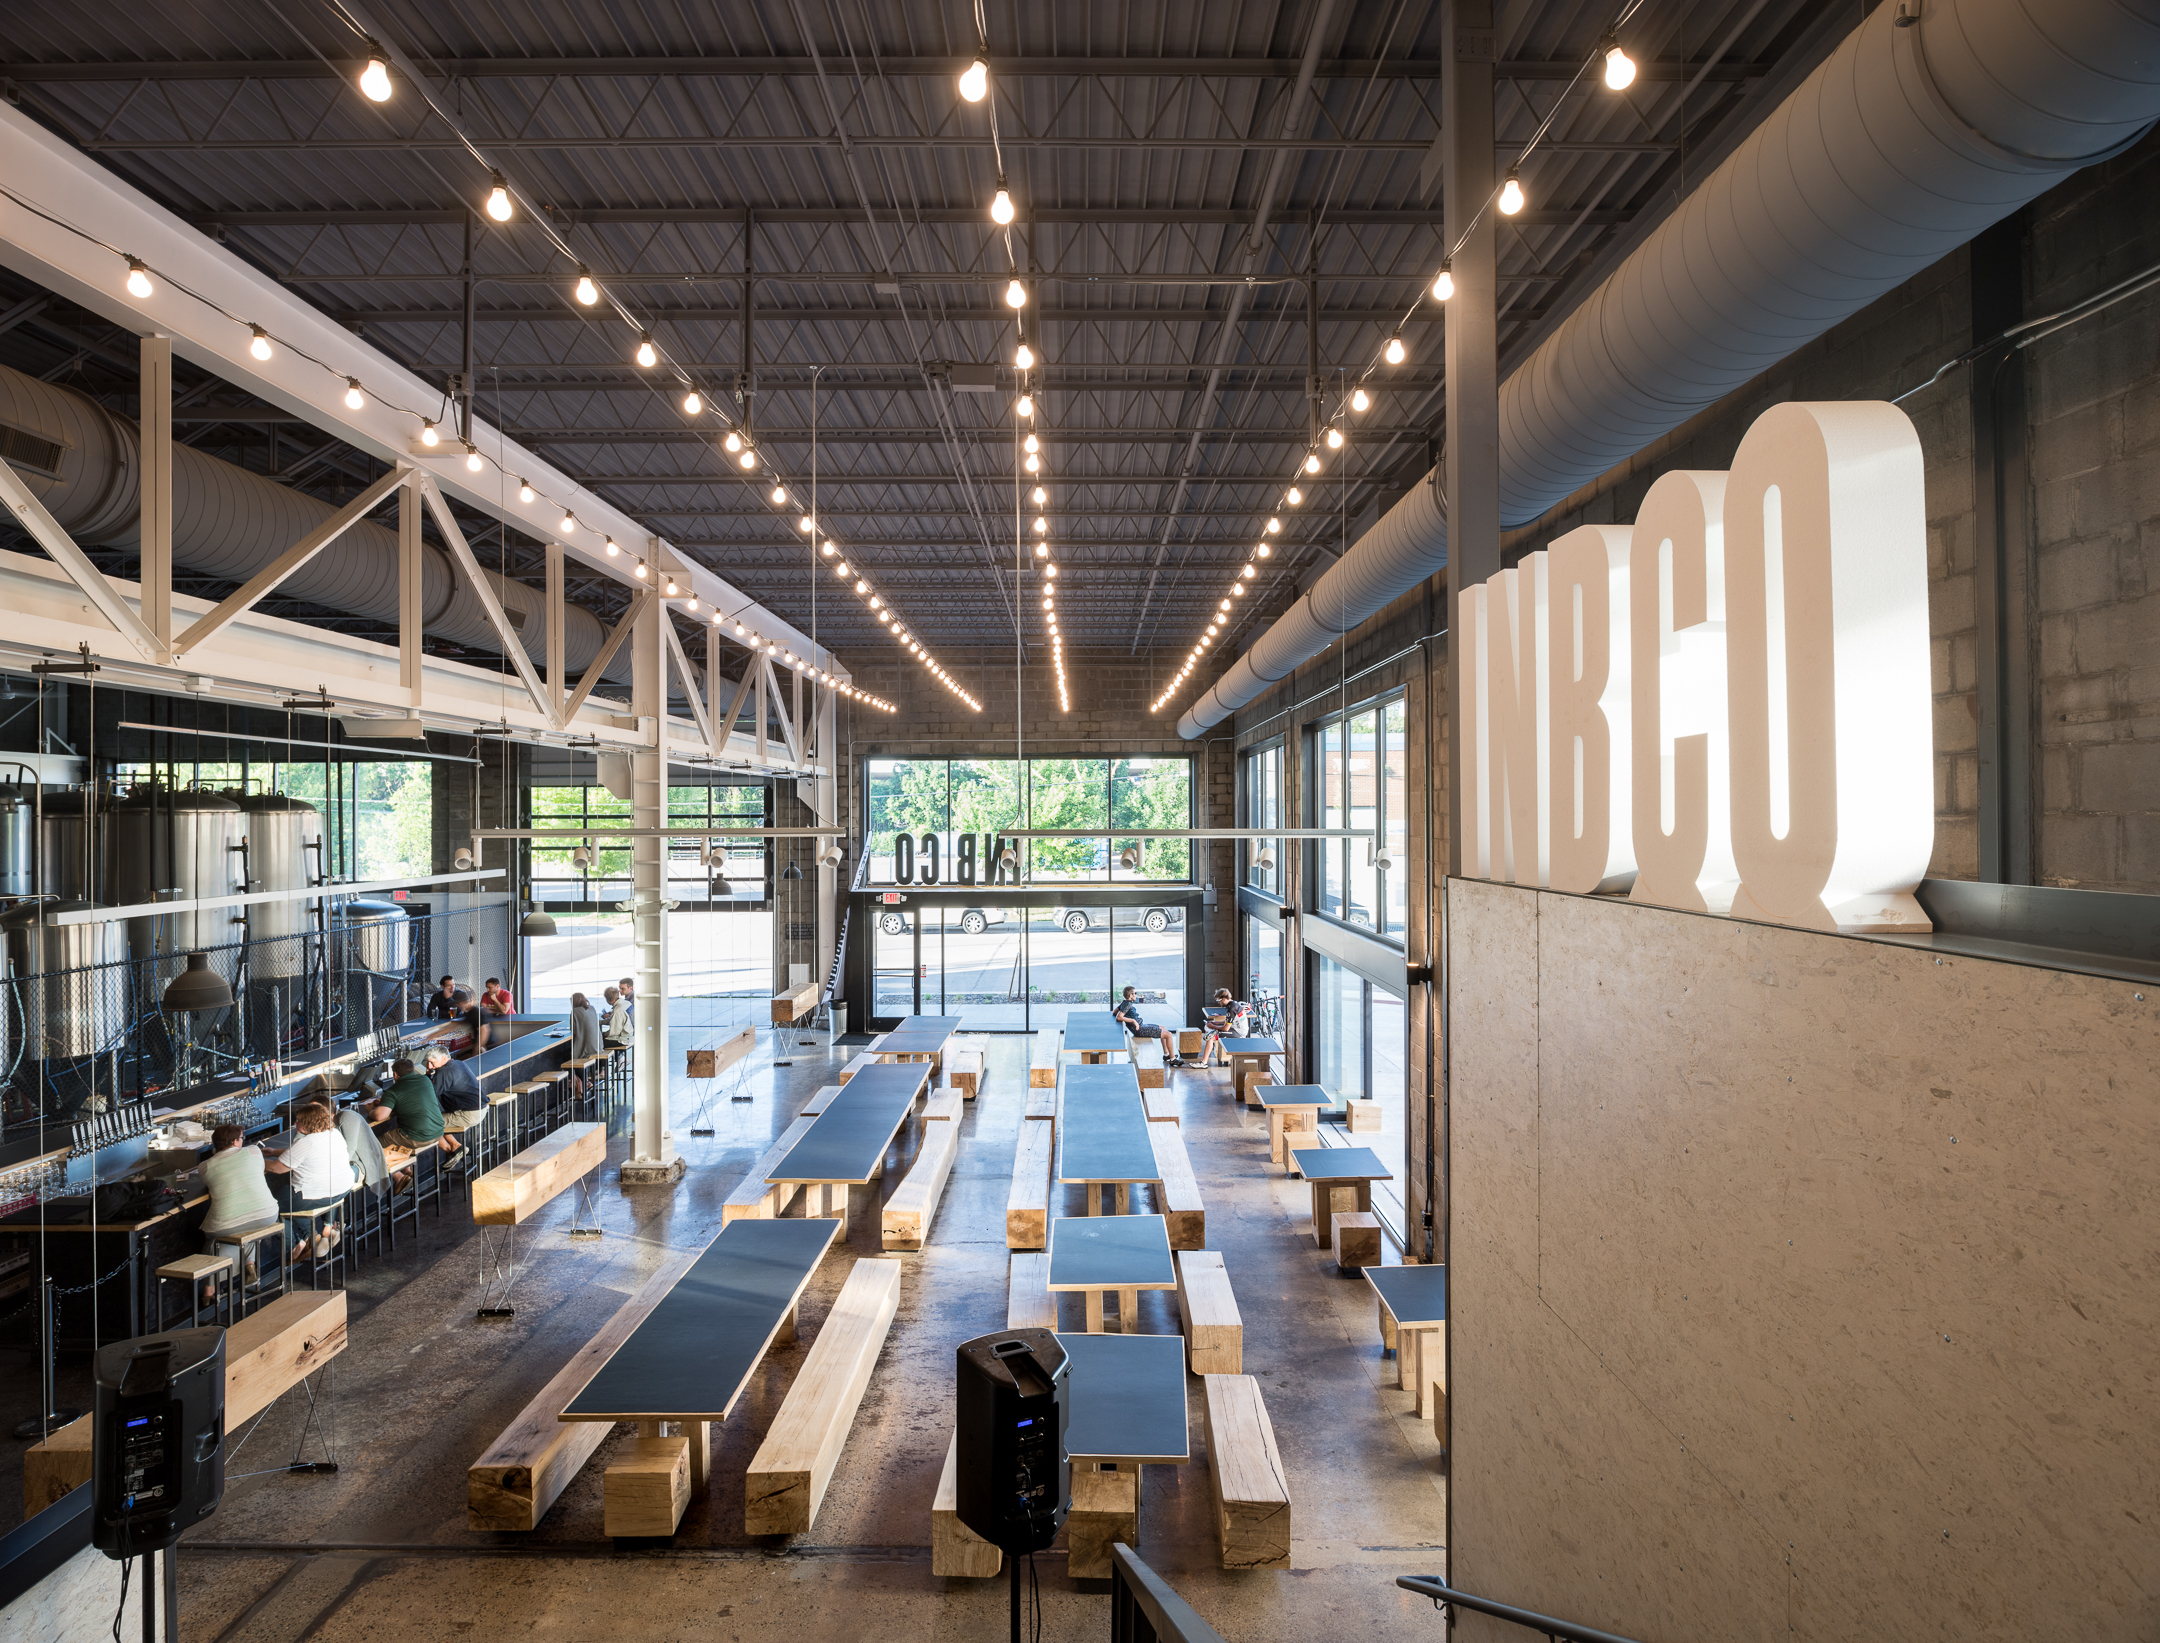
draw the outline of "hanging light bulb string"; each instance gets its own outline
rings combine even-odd
[[[1521,192],[1517,172],[1549,133],[1562,108],[1583,78],[1617,50],[1617,36],[1646,0],[1628,0],[1519,151],[1500,184],[1491,190],[1447,249],[1432,289],[1420,289],[1399,320],[1379,341],[1353,381],[1347,377],[1347,367],[1338,367],[1338,395],[1334,409],[1299,459],[1299,468],[1281,494],[1281,504],[1294,509],[1304,502],[1304,486],[1324,470],[1323,449],[1341,450],[1347,438],[1342,427],[1346,412],[1361,412],[1373,402],[1367,385],[1385,366],[1402,364],[1408,356],[1401,335],[1426,303],[1442,304],[1452,296],[1451,262],[1511,185]],[[1273,556],[1268,536],[1280,533],[1280,515],[1271,515],[1260,540],[1239,568],[1180,667],[1149,708],[1151,713],[1162,712],[1220,641],[1228,640],[1248,584],[1258,577],[1258,562]]]

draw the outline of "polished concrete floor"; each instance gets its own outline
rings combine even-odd
[[[602,1191],[603,1240],[571,1243],[562,1200],[529,1238],[512,1321],[476,1319],[477,1246],[452,1209],[416,1248],[354,1274],[350,1349],[335,1366],[335,1475],[246,1474],[287,1460],[302,1412],[293,1398],[274,1408],[229,1467],[236,1478],[217,1517],[182,1543],[183,1621],[189,1643],[272,1643],[502,1634],[601,1639],[750,1638],[861,1633],[879,1638],[996,1637],[1007,1631],[1007,1586],[931,1574],[928,1513],[950,1431],[953,1345],[1003,1325],[1006,1300],[1005,1198],[1026,1092],[1026,1039],[991,1038],[986,1088],[964,1117],[962,1150],[925,1251],[906,1256],[901,1308],[812,1533],[787,1543],[744,1534],[742,1474],[853,1259],[880,1255],[874,1204],[903,1177],[918,1127],[911,1122],[873,1195],[857,1191],[850,1244],[830,1254],[807,1296],[800,1342],[774,1348],[731,1421],[714,1431],[714,1483],[671,1542],[610,1542],[601,1529],[602,1448],[533,1535],[475,1532],[465,1525],[465,1467],[672,1247],[696,1246],[718,1230],[721,1200],[816,1087],[832,1081],[848,1052],[786,1041],[780,1068],[770,1032],[739,1088],[718,1087],[713,1137],[691,1137],[692,1086],[678,1082],[674,1136],[690,1167],[679,1188]],[[1339,1275],[1308,1234],[1308,1190],[1267,1165],[1264,1126],[1237,1113],[1223,1072],[1173,1074],[1213,1247],[1222,1252],[1245,1318],[1245,1370],[1259,1378],[1293,1494],[1293,1568],[1224,1573],[1212,1521],[1198,1380],[1189,1381],[1194,1462],[1147,1472],[1139,1553],[1230,1640],[1381,1636],[1440,1640],[1442,1623],[1430,1605],[1393,1586],[1396,1574],[1443,1571],[1444,1482],[1436,1442],[1382,1356],[1370,1287]],[[1107,1582],[1074,1582],[1058,1549],[1037,1558],[1044,1637],[1098,1639],[1108,1630]],[[1142,1302],[1145,1329],[1176,1331],[1175,1296],[1151,1293]],[[1066,1296],[1065,1327],[1081,1328],[1077,1296]]]

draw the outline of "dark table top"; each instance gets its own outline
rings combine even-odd
[[[1129,1096],[1137,1099],[1140,1093],[1136,1069],[1128,1062],[1091,1064],[1067,1063],[1060,1070],[1064,1096],[1067,1100],[1081,1102],[1103,1097]]]
[[[954,1034],[949,1029],[915,1029],[903,1027],[885,1035],[874,1051],[877,1055],[898,1054],[930,1054],[940,1051]]]
[[[959,1030],[963,1018],[956,1015],[917,1015],[903,1018],[894,1031],[900,1032],[935,1031],[948,1035]]]
[[[724,1419],[840,1229],[837,1219],[744,1219],[731,1222],[561,1412],[564,1420]]]
[[[1059,1164],[1058,1179],[1066,1183],[1159,1181],[1160,1177],[1144,1106],[1136,1092],[1121,1097],[1104,1095],[1068,1105],[1058,1129]]]
[[[1368,1147],[1314,1147],[1293,1149],[1293,1155],[1299,1171],[1308,1181],[1323,1182],[1331,1181],[1344,1182],[1393,1179],[1392,1173]]]
[[[1099,1335],[1062,1333],[1057,1337],[1069,1360],[1066,1449],[1073,1462],[1114,1460],[1178,1463],[1191,1459],[1186,1413],[1186,1364],[1182,1335]]]
[[[1403,1265],[1399,1266],[1368,1266],[1362,1270],[1398,1325],[1419,1325],[1445,1323],[1447,1317],[1446,1296],[1446,1267],[1442,1265]]]
[[[1123,1028],[1109,1012],[1089,1012],[1075,1011],[1068,1014],[1064,1031],[1063,1049],[1068,1052],[1119,1052],[1128,1049],[1128,1040]]]
[[[1107,1216],[1054,1218],[1050,1221],[1048,1290],[1056,1291],[1119,1288],[1173,1288],[1177,1282],[1164,1217],[1154,1215]]]
[[[772,1182],[868,1182],[905,1119],[929,1072],[927,1063],[883,1063],[862,1069],[835,1095],[790,1152],[767,1174]]]
[[[1256,1087],[1254,1093],[1263,1107],[1303,1108],[1307,1107],[1330,1108],[1336,1104],[1335,1098],[1320,1085],[1261,1085]]]
[[[1244,1037],[1224,1037],[1219,1041],[1224,1049],[1234,1055],[1272,1056],[1283,1053],[1280,1043],[1270,1038]]]

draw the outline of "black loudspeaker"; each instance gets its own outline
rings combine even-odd
[[[93,1433],[92,1542],[112,1559],[121,1560],[171,1546],[186,1529],[210,1516],[220,1502],[224,1484],[225,1330],[200,1328],[134,1338],[101,1348],[94,1362],[96,1400]]]
[[[976,1534],[1010,1555],[1048,1548],[1071,1510],[1070,1466],[1065,1449],[1068,1385],[1066,1356],[1053,1331],[1031,1328],[987,1335],[961,1344],[957,1350],[957,1410],[956,1507],[959,1520]]]

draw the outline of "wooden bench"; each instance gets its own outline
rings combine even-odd
[[[898,1306],[902,1271],[898,1263],[869,1258],[855,1263],[745,1475],[745,1529],[752,1535],[801,1534],[810,1531]]]
[[[778,1025],[788,1025],[805,1016],[815,1014],[820,991],[818,984],[813,983],[774,995],[771,1002],[771,1021]]]
[[[960,1146],[960,1125],[956,1122],[925,1123],[916,1159],[899,1186],[886,1201],[881,1212],[882,1247],[889,1251],[920,1251],[925,1245]],[[957,1092],[945,1092],[957,1103]]]
[[[692,1250],[675,1252],[570,1360],[468,1469],[468,1526],[480,1530],[533,1531],[570,1480],[613,1431],[605,1422],[562,1422],[560,1411],[669,1292],[702,1252]]]
[[[949,1086],[959,1090],[966,1100],[976,1099],[980,1091],[986,1059],[985,1051],[970,1048],[957,1050],[947,1057],[946,1076]]]
[[[474,1224],[495,1227],[517,1227],[586,1174],[605,1163],[607,1144],[606,1125],[596,1122],[575,1122],[563,1125],[475,1180],[471,1191]]]
[[[1145,1125],[1156,1158],[1159,1180],[1158,1193],[1173,1250],[1200,1250],[1205,1244],[1205,1210],[1178,1124],[1149,1123]]]
[[[1075,1463],[1071,1471],[1072,1502],[1066,1525],[1069,1576],[1076,1579],[1107,1579],[1112,1572],[1110,1546],[1119,1542],[1135,1547],[1139,1538],[1139,1471],[1105,1471]]]
[[[1031,1088],[1028,1097],[1025,1112],[1026,1119],[1049,1121],[1054,1127],[1057,1114],[1058,1098],[1055,1088],[1045,1090]]]
[[[1007,1329],[1042,1328],[1054,1331],[1058,1328],[1057,1296],[1048,1290],[1049,1258],[1047,1254],[1016,1254],[1009,1258]]]
[[[1136,1071],[1138,1084],[1143,1091],[1164,1089],[1167,1085],[1167,1073],[1159,1040],[1136,1038],[1132,1042],[1132,1061]]]
[[[344,1290],[296,1291],[271,1301],[226,1331],[225,1429],[230,1434],[347,1348],[347,1298]],[[60,1500],[92,1477],[94,1416],[85,1415],[23,1452],[23,1496],[25,1518]]]
[[[889,1035],[878,1035],[846,1064],[839,1076],[839,1083],[844,1085],[858,1072],[867,1067],[881,1064],[878,1051]]]
[[[1219,1252],[1197,1249],[1180,1251],[1175,1257],[1178,1275],[1177,1296],[1187,1347],[1187,1361],[1190,1372],[1197,1375],[1236,1375],[1242,1373],[1242,1319]]]
[[[989,1578],[1001,1572],[1003,1566],[1001,1549],[979,1537],[959,1519],[957,1508],[957,1431],[949,1444],[931,1512],[932,1575],[965,1578]]]
[[[964,1114],[964,1098],[960,1090],[948,1086],[930,1090],[922,1115],[924,1123],[959,1120]]]
[[[722,1226],[743,1218],[772,1219],[783,1213],[801,1188],[793,1184],[776,1186],[768,1182],[766,1174],[782,1160],[811,1126],[814,1116],[805,1112],[760,1157],[743,1179],[722,1202]]]
[[[690,1440],[685,1436],[636,1438],[606,1469],[603,1478],[603,1531],[610,1536],[649,1537],[673,1535],[688,1505],[690,1495],[689,1462]]]
[[[756,1027],[746,1026],[720,1045],[691,1049],[686,1053],[686,1076],[692,1078],[715,1078],[748,1056],[756,1047]]]
[[[1176,1124],[1180,1121],[1176,1104],[1177,1098],[1167,1089],[1142,1090],[1143,1104],[1150,1122]]]
[[[1023,1122],[1020,1128],[1006,1218],[1006,1237],[1009,1250],[1041,1250],[1046,1246],[1049,1211],[1051,1166],[1055,1149],[1055,1122]]]
[[[1029,1080],[1030,1087],[1040,1089],[1056,1089],[1064,1035],[1061,1030],[1047,1030],[1034,1033],[1031,1049]]]
[[[1212,1490],[1221,1547],[1221,1564],[1226,1569],[1286,1568],[1290,1565],[1291,1507],[1284,1470],[1256,1378],[1243,1375],[1211,1374],[1204,1377],[1205,1427]]]
[[[798,1117],[813,1118],[821,1115],[834,1097],[840,1093],[841,1085],[820,1086],[799,1112]]]

